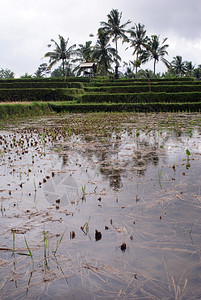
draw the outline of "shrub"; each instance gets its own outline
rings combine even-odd
[[[147,103],[168,102],[174,102],[178,103],[179,102],[183,103],[188,102],[200,102],[201,100],[201,93],[197,92],[183,93],[156,93],[150,92],[148,93],[139,93],[118,94],[86,94],[81,97],[81,102],[86,103],[93,103],[91,102],[98,103],[106,102],[125,103]]]
[[[33,81],[23,82],[14,81],[12,82],[1,82],[0,80],[0,89],[16,89],[21,88],[25,89],[30,88],[82,88],[83,86],[83,84],[79,82],[42,82],[31,82]]]
[[[118,86],[90,87],[85,87],[85,91],[89,93],[116,93],[142,93],[149,92],[150,88],[148,84],[146,85],[140,86],[136,85],[130,86]],[[194,91],[201,92],[201,83],[200,85],[196,84],[198,85],[151,85],[151,91],[156,93],[163,92],[169,93],[184,92],[190,92]]]
[[[197,112],[201,110],[201,102],[197,103],[137,103],[133,104],[129,103],[103,103],[99,104],[95,103],[91,104],[87,103],[88,104],[64,103],[48,103],[52,110],[58,113],[65,112],[76,113],[99,112],[99,111],[104,112],[160,112],[167,112],[184,111],[188,111]]]
[[[1,89],[0,92],[0,102],[13,102],[32,101],[30,102],[37,101],[68,101],[72,100],[80,93],[84,91],[80,89],[48,89],[42,88],[40,89]]]
[[[80,77],[67,77],[65,81],[64,80],[64,78],[54,77],[56,78],[49,77],[47,78],[25,78],[7,79],[0,79],[0,83],[3,82],[11,83],[16,82],[48,82],[90,82],[90,78]]]
[[[24,104],[19,103],[15,104],[0,104],[0,119],[4,119],[2,120],[13,118],[32,116],[36,116],[46,114],[48,114],[52,112],[51,107],[47,104],[49,103],[38,103]]]

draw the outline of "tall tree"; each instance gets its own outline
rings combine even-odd
[[[115,60],[119,60],[121,58],[117,55],[116,54],[116,49],[112,47],[111,46],[109,43],[109,38],[105,31],[101,29],[99,29],[98,34],[98,39],[95,46],[93,50],[92,59],[94,61],[97,63],[97,71],[100,75],[104,76],[108,75],[111,69],[111,64],[114,62],[114,57],[115,59]]]
[[[128,34],[129,32],[130,36],[129,40],[131,45],[130,47],[134,48],[133,55],[137,54],[136,55],[136,58],[134,64],[135,62],[136,73],[137,75],[137,69],[141,64],[141,59],[140,54],[141,55],[143,50],[145,50],[147,46],[148,38],[146,34],[145,25],[138,23],[129,30],[128,29]]]
[[[193,61],[186,61],[186,75],[189,76],[193,76],[194,71],[195,67],[192,62]]]
[[[170,65],[171,71],[173,71],[176,75],[180,76],[184,75],[186,71],[186,62],[184,61],[182,61],[182,56],[178,56],[180,55],[173,57],[173,61],[171,63],[171,67]]]
[[[198,79],[200,79],[201,77],[201,68],[197,67],[199,68],[195,68],[194,71],[194,76]]]
[[[86,62],[91,62],[92,58],[93,47],[91,46],[92,42],[93,41],[85,41],[87,42],[83,45],[84,44],[78,44],[79,48],[76,49],[77,57],[78,58],[74,59],[74,62],[81,62],[79,63]]]
[[[47,63],[44,63],[40,64],[40,65],[35,73],[34,72],[35,77],[40,78],[44,77],[51,72],[50,71],[48,68],[48,67]]]
[[[7,79],[14,78],[15,75],[14,72],[13,72],[10,70],[6,68],[6,69],[1,68],[0,71],[0,79]]]
[[[70,60],[72,56],[76,54],[75,47],[76,49],[76,44],[72,45],[73,46],[68,47],[69,37],[66,41],[60,34],[59,37],[59,43],[58,43],[53,39],[51,39],[51,43],[52,42],[55,47],[56,48],[52,51],[48,52],[43,56],[45,57],[49,57],[49,63],[50,63],[48,68],[51,69],[54,65],[60,61],[62,61],[62,66],[63,76],[65,76],[66,77],[69,64],[70,64]],[[48,44],[48,48],[52,46],[52,44]]]
[[[58,67],[54,69],[51,73],[51,77],[63,77],[63,68],[60,64]],[[75,76],[72,70],[72,69],[71,65],[69,65],[65,67],[67,68],[65,72],[66,74],[66,76],[71,76],[71,77]]]
[[[129,19],[126,23],[122,24],[121,25],[122,11],[121,13],[116,9],[112,9],[110,13],[107,15],[108,21],[106,22],[102,22],[100,23],[102,27],[102,28],[108,36],[110,38],[112,38],[112,40],[115,44],[116,53],[115,66],[115,78],[117,78],[119,77],[118,72],[119,63],[118,62],[118,39],[122,39],[123,42],[128,42],[128,40],[126,26],[132,22]]]
[[[156,67],[156,63],[160,60],[167,66],[169,65],[168,62],[164,57],[166,55],[168,55],[167,49],[169,46],[170,45],[164,43],[167,41],[167,38],[163,39],[163,41],[160,46],[160,43],[159,36],[153,35],[152,35],[147,44],[147,52],[148,50],[147,60],[154,60],[154,73],[155,75]],[[145,54],[146,56],[146,53]]]
[[[92,62],[92,56],[93,52],[92,41],[86,41],[86,43],[84,45],[82,44],[77,45],[80,46],[76,49],[76,53],[77,57],[71,62],[75,63],[79,63],[79,65],[74,68],[73,72],[74,72],[78,71],[77,75],[81,74],[79,69],[80,63],[88,62]]]

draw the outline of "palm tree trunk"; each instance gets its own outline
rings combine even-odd
[[[137,71],[138,65],[137,67],[138,59],[138,51],[136,54],[136,74],[137,76]]]
[[[116,53],[116,60],[115,64],[116,62],[115,69],[115,79],[118,79],[119,78],[118,69],[118,57],[117,59],[118,54],[117,43],[117,38],[115,38]]]
[[[63,74],[64,78],[65,76],[65,60],[63,58],[62,62]]]
[[[66,64],[66,68],[65,73],[64,82],[66,82],[67,75],[68,69],[68,64]]]
[[[154,76],[155,74],[156,64],[156,60],[154,58]]]

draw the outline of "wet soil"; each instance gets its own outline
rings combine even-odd
[[[0,299],[179,299],[201,299],[201,263],[200,259],[201,239],[201,227],[200,223],[201,205],[200,179],[201,175],[201,115],[188,113],[134,114],[99,113],[93,114],[59,115],[9,124],[0,130],[0,255]]]

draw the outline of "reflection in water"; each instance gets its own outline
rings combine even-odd
[[[103,179],[107,181],[108,179],[110,187],[114,189],[114,190],[118,190],[118,189],[122,188],[123,185],[121,179],[121,174],[120,176],[121,171],[117,169],[113,169],[101,167],[100,170],[101,174],[103,175]]]
[[[7,132],[0,134],[0,183],[1,209],[0,228],[1,256],[0,297],[12,299],[45,297],[64,298],[71,297],[77,299],[92,299],[96,298],[115,299],[120,297],[131,299],[163,299],[191,299],[192,290],[197,300],[201,298],[199,279],[201,268],[199,252],[201,227],[200,222],[201,197],[200,182],[201,170],[200,166],[201,144],[200,129],[180,128],[165,123],[166,127],[148,128],[144,119],[139,126],[134,115],[131,123],[126,124],[115,133],[114,128],[104,134],[103,128],[101,134],[90,132],[87,125],[82,132],[73,122],[75,134],[69,135],[72,130],[68,124],[69,131],[62,127],[65,122],[64,118],[40,127],[32,127],[17,133]],[[10,264],[13,241],[11,234],[11,227],[19,232],[15,241],[15,264]],[[28,238],[30,251],[33,255],[34,267],[24,240],[25,233]],[[153,124],[156,120],[156,116],[151,115],[149,121],[153,119]],[[79,116],[80,123],[86,116]],[[191,154],[186,156],[187,148]]]
[[[134,130],[134,134],[130,134],[125,129],[121,135],[113,133],[110,138],[96,137],[94,141],[81,136],[77,138],[77,141],[74,141],[73,146],[65,143],[65,139],[62,143],[63,149],[67,148],[75,157],[75,152],[82,157],[79,161],[79,165],[82,166],[82,159],[84,162],[87,158],[88,163],[92,164],[95,163],[97,168],[99,169],[105,181],[109,181],[110,186],[115,190],[117,190],[123,187],[121,176],[126,174],[129,172],[134,172],[141,176],[145,175],[146,170],[149,165],[157,166],[159,162],[159,157],[158,138],[152,137],[151,134],[147,135],[141,134],[136,135]],[[63,166],[66,164],[65,160],[67,153],[63,151],[59,155],[63,157]],[[72,159],[72,154],[68,158],[68,163],[71,163]]]

